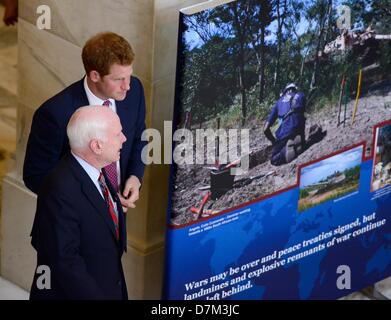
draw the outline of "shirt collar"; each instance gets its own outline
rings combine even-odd
[[[85,76],[84,79],[84,88],[90,105],[103,105],[104,100],[101,99],[92,93],[92,92],[88,86],[87,80],[87,76]],[[111,105],[115,105],[115,100],[111,98],[107,100],[109,100],[111,104]]]

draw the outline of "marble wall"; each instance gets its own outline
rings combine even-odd
[[[82,46],[88,38],[100,31],[111,31],[121,34],[132,44],[136,54],[134,73],[142,80],[145,90],[147,105],[147,126],[155,128],[163,132],[163,121],[172,119],[174,98],[178,19],[179,9],[204,1],[196,0],[93,0],[19,0],[20,12],[18,37],[19,51],[18,113],[16,169],[5,181],[7,191],[4,195],[4,228],[8,229],[7,240],[2,243],[2,258],[1,275],[29,290],[34,264],[29,258],[27,264],[13,266],[16,253],[23,252],[28,258],[33,254],[28,238],[24,237],[15,242],[10,241],[11,234],[25,234],[30,227],[35,208],[35,197],[24,188],[21,176],[26,143],[31,125],[32,115],[41,103],[65,87],[83,76],[83,69],[80,55]],[[128,213],[128,254],[124,255],[124,263],[130,299],[159,299],[161,294],[164,260],[164,239],[166,215],[168,176],[168,165],[152,165],[147,168],[143,182],[141,197],[135,209]],[[37,15],[36,8],[41,4],[49,5],[52,17],[50,30],[39,30],[36,26]],[[18,207],[16,199],[23,199],[23,204]],[[10,224],[13,219],[18,219],[18,225]]]

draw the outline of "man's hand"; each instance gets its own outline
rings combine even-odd
[[[127,179],[123,193],[119,195],[120,200],[125,212],[126,212],[128,208],[134,208],[136,207],[134,203],[139,199],[139,189],[141,185],[140,181],[137,177],[132,175]]]
[[[271,131],[270,127],[271,127],[270,123],[266,121],[263,129],[264,131],[264,133],[266,137],[271,143],[273,146],[276,142],[276,140]]]

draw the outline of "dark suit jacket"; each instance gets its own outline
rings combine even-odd
[[[68,154],[63,158],[55,169],[46,177],[38,195],[37,208],[32,231],[32,244],[37,252],[37,266],[42,265],[48,266],[51,272],[50,283],[51,289],[38,289],[37,284],[37,279],[44,274],[35,273],[29,299],[127,299],[127,291],[121,261],[121,257],[126,245],[126,226],[125,217],[119,199],[108,182],[110,191],[118,206],[120,241],[116,239],[114,226],[105,201],[86,172],[72,155]]]
[[[23,172],[23,178],[26,186],[35,193],[37,193],[45,176],[52,170],[60,160],[69,150],[69,144],[66,132],[66,127],[71,116],[77,108],[84,106],[89,105],[88,99],[84,89],[83,79],[71,85],[41,105],[34,114],[26,151]],[[141,135],[145,128],[145,102],[143,88],[141,82],[135,77],[131,77],[131,87],[123,101],[116,101],[116,105],[117,113],[120,119],[124,134],[128,140],[122,146],[120,161],[121,175],[121,186],[128,179],[130,175],[135,175],[141,180],[143,175],[145,166],[141,159],[141,151],[147,142],[141,141]]]

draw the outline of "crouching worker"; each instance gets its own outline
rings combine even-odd
[[[305,98],[303,92],[297,92],[297,86],[291,82],[285,88],[281,97],[273,107],[264,125],[264,133],[268,140],[272,143],[273,147],[271,158],[271,163],[276,166],[291,162],[293,160],[304,150],[305,138],[305,118],[304,114],[305,108]],[[278,118],[280,124],[274,136],[271,130],[271,128]]]

